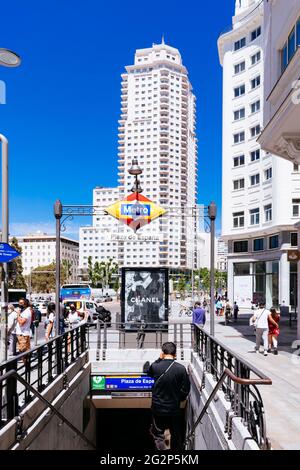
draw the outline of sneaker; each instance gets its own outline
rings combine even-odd
[[[255,348],[255,353],[258,354],[259,354],[259,350]]]
[[[274,355],[278,355],[278,349],[274,349]]]
[[[264,356],[268,356],[268,351],[266,349],[264,352]]]
[[[272,352],[270,348],[266,351],[269,353],[271,353]]]

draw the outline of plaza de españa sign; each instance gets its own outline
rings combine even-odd
[[[146,197],[137,193],[133,193],[125,198],[124,200],[117,202],[105,209],[108,214],[114,217],[134,230],[135,232],[144,226],[150,223],[167,212],[164,209],[158,206]]]

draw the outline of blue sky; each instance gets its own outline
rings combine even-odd
[[[17,69],[0,68],[0,79],[6,83],[7,103],[0,106],[0,132],[6,135],[10,142],[10,225],[12,234],[22,234],[36,229],[54,233],[53,204],[58,197],[65,204],[91,204],[94,186],[113,186],[117,184],[117,131],[120,108],[120,74],[124,72],[124,66],[133,63],[136,48],[151,47],[152,43],[160,43],[163,33],[166,43],[179,49],[197,97],[197,134],[199,141],[199,203],[207,204],[213,199],[218,203],[220,215],[221,195],[222,95],[222,70],[219,64],[217,42],[220,32],[230,25],[235,0],[206,1],[202,0],[174,0],[142,2],[137,0],[112,0],[108,2],[100,0],[11,0],[1,4],[1,21],[0,47],[8,47],[22,56],[22,65]],[[67,228],[74,237],[78,226],[90,221],[81,218]]]

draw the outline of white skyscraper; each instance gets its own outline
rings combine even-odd
[[[264,61],[263,46],[264,42],[263,5],[260,0],[238,0],[231,30],[220,37],[218,42],[220,59],[223,67],[223,182],[222,239],[228,242],[228,294],[231,300],[237,300],[241,306],[251,307],[251,300],[265,300],[268,307],[277,306],[284,301],[286,305],[295,305],[295,278],[297,271],[296,263],[287,263],[287,252],[293,245],[298,246],[294,227],[295,219],[299,220],[299,214],[291,209],[291,199],[300,207],[300,174],[293,164],[274,157],[261,149],[257,140],[260,134],[263,122],[264,92]]]
[[[195,133],[195,115],[196,109],[195,100],[189,80],[187,70],[183,65],[179,51],[163,42],[159,45],[155,45],[151,48],[136,50],[134,65],[126,66],[126,73],[122,74],[121,116],[119,122],[119,145],[118,162],[119,187],[115,190],[121,199],[130,194],[135,180],[128,172],[135,157],[143,171],[140,180],[144,195],[160,206],[166,209],[169,214],[138,231],[136,235],[130,228],[121,224],[114,225],[115,235],[119,237],[118,246],[118,261],[121,266],[139,266],[168,267],[182,269],[196,267],[196,229],[199,224],[197,217],[186,216],[186,206],[195,206],[197,199],[197,141]],[[85,260],[80,256],[82,268],[89,254],[89,248],[95,250],[97,244],[95,238],[86,247]],[[89,238],[94,237],[101,228],[94,223],[94,228],[90,229]],[[104,239],[99,250],[105,250]]]

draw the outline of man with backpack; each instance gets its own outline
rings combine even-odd
[[[190,381],[185,367],[175,361],[176,357],[176,345],[171,342],[163,343],[161,357],[150,366],[148,373],[155,381],[152,391],[152,423],[150,432],[154,440],[155,444],[157,450],[167,450],[164,434],[166,429],[169,429],[171,436],[171,451],[181,451],[183,447],[182,425],[180,409],[180,405],[188,396],[190,389]]]

